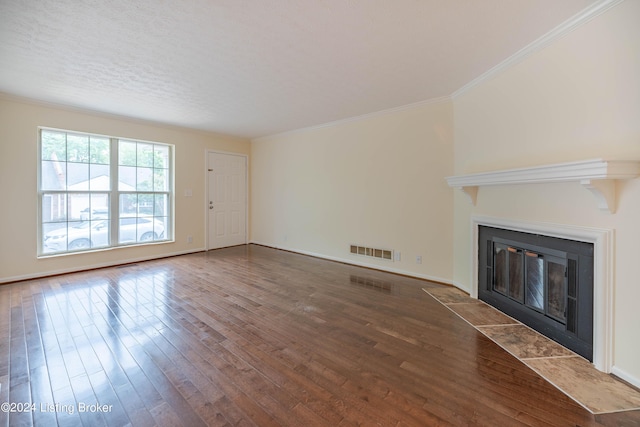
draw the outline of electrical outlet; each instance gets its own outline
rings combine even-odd
[[[187,239],[187,241],[189,244],[193,242],[193,238],[192,236],[188,236]]]
[[[417,255],[416,258],[416,264],[422,264],[422,257],[421,255]]]
[[[398,262],[401,261],[401,252],[399,251],[394,251],[394,261]]]

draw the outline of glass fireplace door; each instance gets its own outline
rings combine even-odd
[[[567,262],[565,258],[502,243],[494,242],[494,265],[493,290],[516,302],[523,304],[561,323],[566,325],[567,287],[566,273],[567,269]]]
[[[478,273],[478,297],[518,320],[591,360],[593,345],[593,244],[482,226],[479,230]]]

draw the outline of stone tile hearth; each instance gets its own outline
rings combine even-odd
[[[609,375],[599,371],[588,361],[483,302],[472,298],[457,288],[423,289],[423,290],[536,372],[560,390],[591,412],[597,414],[640,409],[640,391]]]

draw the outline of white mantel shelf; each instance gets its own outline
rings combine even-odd
[[[524,168],[504,170],[453,176],[446,178],[448,185],[461,190],[470,198],[472,205],[476,204],[478,188],[484,186],[545,183],[572,182],[578,182],[595,196],[600,209],[606,212],[615,213],[616,207],[616,181],[632,179],[640,177],[640,161],[594,159],[575,162],[555,164]]]

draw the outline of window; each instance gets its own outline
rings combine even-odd
[[[139,141],[44,128],[40,130],[39,153],[39,255],[45,255],[92,250],[103,248],[172,240],[172,170],[173,146],[165,144]]]

